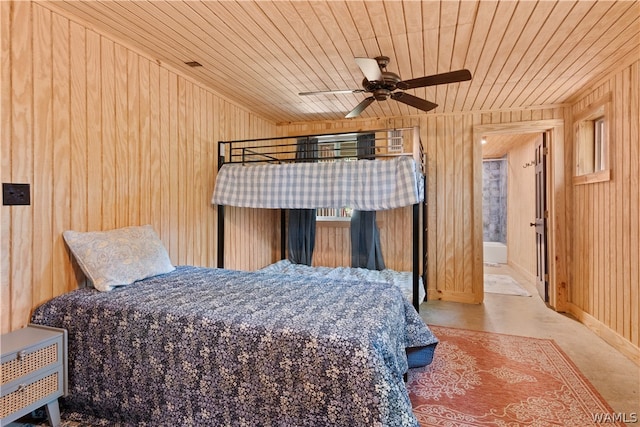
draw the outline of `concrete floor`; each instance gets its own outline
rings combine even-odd
[[[507,265],[485,266],[485,273],[502,274],[510,275],[531,293],[533,297],[527,297],[485,293],[484,304],[476,305],[437,301],[427,301],[420,305],[420,314],[427,324],[439,325],[533,337],[553,339],[571,359],[613,409],[615,413],[627,413],[627,419],[640,418],[640,367],[603,340],[581,323],[570,317],[556,312],[546,306],[538,296],[535,285]]]

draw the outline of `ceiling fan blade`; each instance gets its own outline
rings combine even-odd
[[[417,97],[403,92],[395,92],[391,94],[391,98],[402,103],[406,104],[424,111],[429,111],[437,107],[438,105],[429,101]]]
[[[328,94],[343,94],[360,93],[364,92],[364,89],[346,89],[344,90],[336,90],[318,91],[302,92],[298,93],[298,95],[303,96],[311,95]]]
[[[436,85],[452,83],[470,80],[472,77],[470,71],[466,69],[437,74],[403,81],[397,83],[397,88],[403,90]]]
[[[344,117],[346,118],[353,118],[358,116],[376,99],[372,96],[367,98],[366,98],[361,102],[350,112]]]
[[[378,63],[376,59],[368,58],[356,57],[355,61],[368,81],[382,81],[383,79],[382,72]]]

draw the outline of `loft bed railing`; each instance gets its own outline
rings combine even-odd
[[[339,160],[352,158],[365,159],[371,159],[392,158],[400,156],[410,156],[424,169],[424,154],[417,129],[413,127],[355,132],[324,134],[315,134],[226,141],[218,141],[219,169],[224,164],[237,164],[284,163],[298,162],[302,160],[318,160],[322,161]],[[374,146],[367,148],[372,151],[358,154],[357,151],[335,149],[332,155],[327,155],[328,150],[326,146],[331,143],[337,146],[354,144],[358,135],[374,134]],[[317,140],[318,146],[310,144],[311,140]]]
[[[242,165],[247,167],[264,164],[317,163],[350,160],[388,160],[400,157],[411,157],[422,176],[426,176],[426,157],[420,140],[418,128],[410,127],[356,132],[288,136],[268,138],[248,139],[218,142],[218,170],[227,165]],[[417,311],[419,307],[419,280],[421,276],[425,287],[427,283],[427,232],[426,185],[422,185],[421,203],[412,203],[412,259],[413,281],[413,304]],[[224,245],[225,205],[214,202],[218,208],[218,252],[217,263],[218,267],[224,268]],[[286,209],[281,209],[281,259],[286,259]],[[358,149],[357,139],[362,135],[369,135],[369,146]],[[419,269],[422,261],[422,271]]]

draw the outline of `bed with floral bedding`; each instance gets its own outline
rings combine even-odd
[[[437,340],[398,288],[379,283],[348,282],[329,278],[313,279],[270,273],[181,266],[172,270],[103,293],[93,288],[78,289],[48,301],[34,311],[31,322],[68,329],[69,342],[69,394],[62,403],[67,409],[112,420],[120,425],[153,426],[191,425],[196,426],[417,426],[403,378],[409,367],[430,363]]]

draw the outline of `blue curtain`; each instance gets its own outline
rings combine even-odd
[[[288,259],[293,263],[311,265],[315,242],[316,222],[316,209],[289,209],[288,237]],[[317,161],[317,138],[301,138],[297,140],[296,157],[297,161]]]
[[[376,221],[376,211],[361,211],[353,210],[350,227],[351,235],[352,257],[352,267],[366,268],[372,270],[384,270],[385,266],[382,254],[380,242],[380,236]],[[366,134],[357,136],[357,153],[359,159],[372,159],[375,155],[375,134]]]

